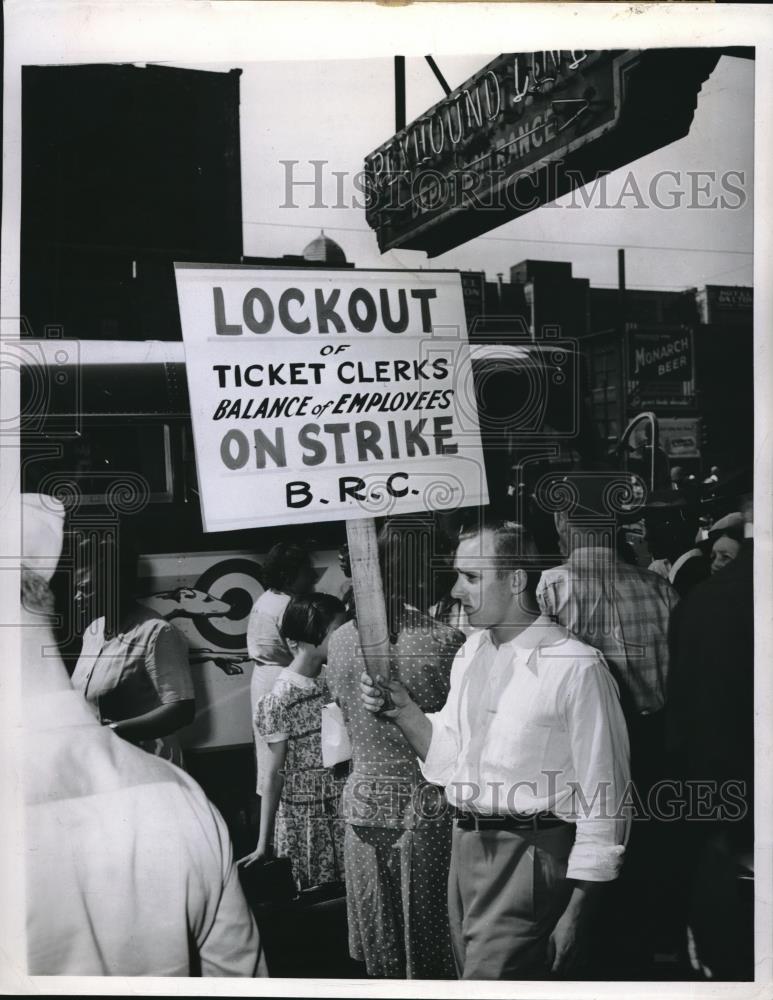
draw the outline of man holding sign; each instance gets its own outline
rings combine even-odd
[[[495,980],[570,974],[587,956],[588,927],[603,883],[618,877],[629,825],[621,805],[630,778],[628,740],[616,686],[600,654],[539,614],[534,594],[536,581],[529,559],[533,549],[522,528],[509,523],[494,523],[461,536],[455,559],[457,581],[452,594],[461,600],[472,626],[482,627],[465,642],[453,665],[449,698],[441,711],[425,716],[399,681],[386,682],[394,707],[383,712],[399,727],[420,758],[425,779],[443,787],[456,816],[449,881],[449,912],[456,959],[461,978]],[[363,703],[373,712],[384,711],[383,690],[364,672],[361,681]]]

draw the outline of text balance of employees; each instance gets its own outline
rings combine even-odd
[[[218,401],[212,419],[246,419],[287,417],[325,414],[330,415],[377,412],[378,413],[417,410],[449,409],[453,401],[454,389],[425,391],[344,393],[337,399],[315,404],[313,396],[285,396],[277,397],[222,399]]]

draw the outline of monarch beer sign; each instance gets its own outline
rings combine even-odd
[[[628,329],[627,355],[629,401],[632,406],[645,408],[650,407],[669,406],[686,407],[692,404],[694,395],[694,362],[693,333],[691,328],[682,326],[668,328]]]

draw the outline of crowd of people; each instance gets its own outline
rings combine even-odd
[[[277,545],[265,563],[266,589],[253,607],[247,631],[260,815],[255,848],[235,864],[224,822],[180,764],[175,733],[193,717],[193,698],[183,640],[173,627],[132,603],[132,556],[122,565],[117,596],[85,570],[101,559],[85,559],[76,597],[90,620],[72,680],[51,652],[49,572],[61,549],[63,517],[51,497],[25,497],[25,695],[34,706],[26,790],[35,861],[28,879],[29,972],[43,974],[266,975],[267,968],[254,918],[238,880],[273,859],[287,858],[297,892],[335,885],[345,894],[350,954],[372,977],[402,979],[651,978],[658,953],[693,970],[694,977],[733,979],[751,975],[738,880],[739,865],[752,843],[753,699],[752,515],[748,496],[702,525],[688,503],[654,505],[648,516],[649,565],[640,565],[612,521],[564,511],[554,515],[561,562],[546,559],[523,526],[475,510],[452,539],[453,584],[438,595],[407,523],[387,520],[378,536],[389,645],[389,669],[374,677],[359,635],[355,597],[315,592],[311,556],[301,545]],[[47,887],[55,881],[70,890],[55,908],[47,902]]]

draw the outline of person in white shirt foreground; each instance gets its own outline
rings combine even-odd
[[[268,975],[257,928],[241,891],[225,822],[192,778],[170,763],[131,745],[100,723],[70,683],[50,630],[53,603],[48,584],[62,547],[64,512],[61,503],[50,497],[27,493],[23,498],[22,615],[22,738],[25,823],[27,954],[29,975],[180,976],[239,976]]]
[[[616,684],[600,653],[537,613],[532,545],[521,526],[500,521],[461,535],[455,559],[456,582],[452,594],[460,599],[472,625],[483,629],[470,637],[454,659],[448,700],[440,712],[425,716],[398,680],[376,684],[363,672],[360,693],[367,709],[382,713],[402,730],[419,757],[426,780],[445,787],[447,800],[456,811],[449,882],[449,910],[456,961],[461,978],[489,980],[567,976],[582,967],[588,955],[588,933],[602,884],[618,877],[630,823],[624,804],[630,779],[628,738]],[[385,712],[382,688],[388,688],[394,707]]]

